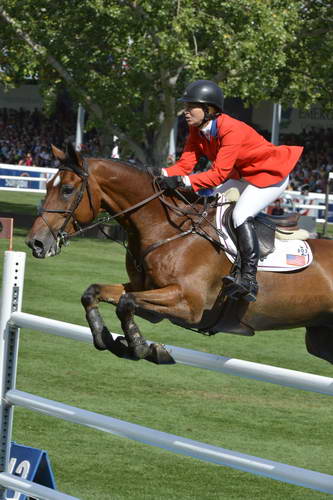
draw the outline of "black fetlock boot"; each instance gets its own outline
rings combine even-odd
[[[241,269],[240,276],[235,275],[227,276],[223,280],[226,286],[225,294],[231,298],[242,298],[248,302],[255,302],[258,290],[256,278],[257,266],[259,258],[259,246],[254,224],[253,218],[248,218],[246,221],[235,229],[236,232],[238,245],[241,262]]]

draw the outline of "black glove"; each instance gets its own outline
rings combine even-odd
[[[162,175],[162,168],[158,167],[145,166],[149,174],[154,178],[158,177]]]
[[[164,176],[160,176],[158,180],[159,185],[161,189],[172,190],[173,190],[179,187],[184,187],[184,184],[182,180],[181,176],[170,176],[168,177]]]

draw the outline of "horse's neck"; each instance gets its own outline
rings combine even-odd
[[[155,200],[145,203],[143,201],[154,195],[151,179],[143,172],[133,167],[123,164],[117,165],[114,161],[100,166],[99,170],[96,170],[96,176],[100,179],[99,184],[103,194],[102,195],[101,207],[113,215],[126,210],[126,214],[118,216],[120,217],[115,219],[128,231],[134,231],[139,235],[145,237],[152,231],[155,225],[161,223],[161,219],[166,218],[159,201]],[[131,208],[136,206],[143,202],[144,203],[132,211]]]

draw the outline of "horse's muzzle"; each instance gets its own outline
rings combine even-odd
[[[26,241],[27,247],[31,248],[33,256],[40,259],[57,255],[60,253],[60,249],[61,247],[58,240],[54,240],[54,238],[48,238],[45,240],[41,238],[31,238],[27,237]]]

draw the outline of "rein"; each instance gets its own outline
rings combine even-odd
[[[108,215],[96,222],[90,225],[84,227],[73,233],[68,235],[68,239],[72,238],[102,224],[104,224],[110,221],[115,219],[120,216],[130,212],[146,204],[160,196],[163,192],[162,190],[158,192],[132,206],[113,215]]]
[[[190,233],[195,233],[211,242],[214,246],[223,251],[230,254],[231,256],[236,257],[235,253],[231,251],[217,239],[216,240],[200,227],[201,222],[204,221],[214,230],[216,234],[220,236],[224,239],[226,237],[222,230],[218,229],[215,224],[209,221],[207,217],[208,213],[207,209],[213,206],[208,204],[207,197],[204,197],[204,207],[202,213],[177,189],[174,190],[180,198],[185,202],[185,204],[191,207],[190,209],[184,209],[170,203],[162,196],[160,198],[161,201],[166,207],[180,215],[189,216],[191,215],[198,216],[202,219],[197,223],[192,222],[192,229],[187,232]],[[156,179],[155,177],[153,183],[158,185],[157,177]],[[214,206],[219,206],[222,204],[217,204]],[[182,234],[177,236],[184,235]]]
[[[81,202],[85,192],[87,192],[91,211],[94,215],[93,199],[88,180],[89,176],[88,160],[84,157],[82,169],[72,164],[68,166],[61,166],[58,171],[69,171],[73,172],[81,178],[81,182],[80,189],[68,209],[46,209],[42,207],[38,210],[38,215],[42,217],[50,232],[59,245],[67,245],[70,239],[96,227],[106,224],[120,216],[127,214],[145,205],[154,199],[159,198],[162,204],[179,215],[186,216],[191,220],[192,227],[173,236],[156,242],[148,247],[141,256],[138,263],[128,248],[124,243],[125,248],[130,254],[138,271],[142,271],[142,263],[144,259],[149,253],[162,245],[191,234],[196,234],[208,240],[217,248],[230,253],[226,247],[218,240],[213,238],[199,226],[203,220],[214,229],[216,233],[224,237],[224,233],[207,219],[208,200],[205,199],[205,203],[203,211],[201,212],[183,196],[179,190],[175,190],[177,194],[190,208],[182,208],[172,204],[166,200],[163,194],[165,190],[158,187],[158,178],[147,168],[148,172],[153,178],[153,185],[155,192],[147,198],[113,215],[109,214],[105,217],[87,226],[82,227],[77,219],[75,212]],[[55,213],[66,214],[65,220],[57,233],[51,228],[45,216],[46,213]],[[67,225],[72,218],[75,232],[70,234],[65,231]],[[189,216],[198,216],[202,219],[196,223]],[[111,239],[104,231],[100,228],[104,235]]]

